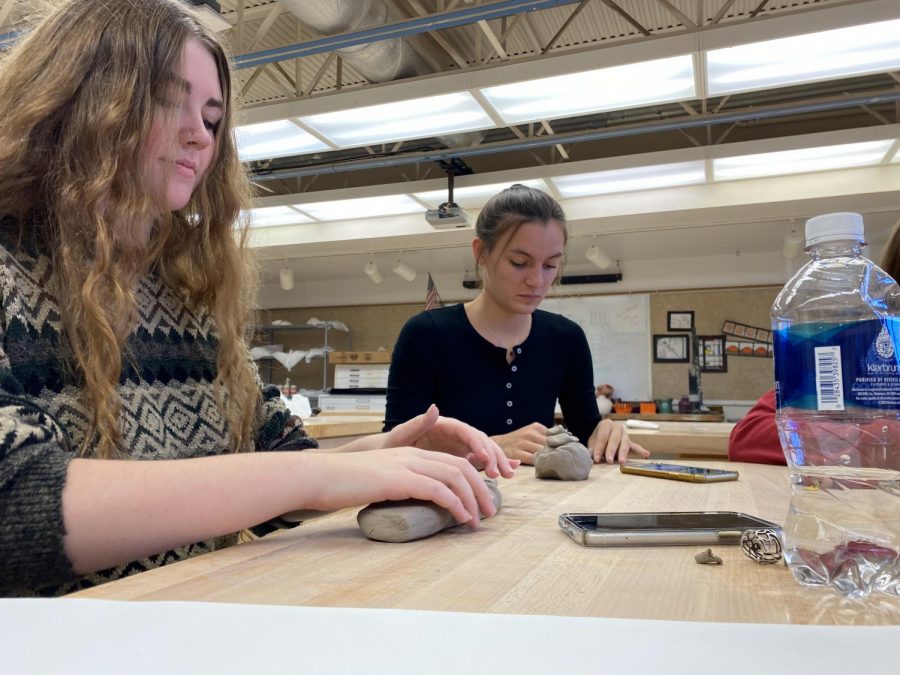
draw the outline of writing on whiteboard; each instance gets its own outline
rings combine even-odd
[[[585,331],[592,357],[594,384],[609,383],[615,387],[615,397],[630,400],[649,400],[651,396],[649,294],[589,296],[563,298],[547,298],[541,308],[562,315],[578,324]]]

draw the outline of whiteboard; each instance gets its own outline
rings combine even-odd
[[[559,298],[546,298],[542,304],[542,309],[560,314],[577,323],[585,332],[592,356],[594,385],[609,383],[615,388],[614,397],[632,401],[651,400],[651,341],[649,307],[649,294],[636,295],[586,296]]]

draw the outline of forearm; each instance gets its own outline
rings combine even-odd
[[[340,446],[328,448],[315,448],[306,450],[305,453],[323,454],[344,453],[364,451],[379,449],[385,447],[385,441],[386,433],[381,433],[363,436],[353,440]]]
[[[137,559],[182,545],[230,533],[259,523],[290,510],[313,507],[315,496],[304,453],[268,452],[168,461],[129,461],[78,459],[70,461],[62,500],[66,553],[77,572],[84,573]]]

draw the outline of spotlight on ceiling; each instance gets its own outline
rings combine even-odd
[[[792,227],[790,231],[786,235],[783,244],[782,253],[785,258],[790,260],[795,258],[803,251],[804,245],[804,240],[803,236],[796,228]]]
[[[586,258],[599,269],[606,269],[611,265],[612,261],[610,257],[597,246],[596,241],[586,250],[585,254]]]
[[[287,291],[294,289],[294,273],[292,269],[286,267],[282,267],[279,272],[280,284],[282,290]]]
[[[383,276],[376,263],[373,254],[370,254],[369,260],[364,267],[364,272],[375,285],[380,284],[383,280]]]
[[[417,271],[405,264],[401,261],[402,253],[398,257],[397,262],[392,271],[398,276],[408,282],[414,281],[417,275]]]

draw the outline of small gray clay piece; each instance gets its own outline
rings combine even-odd
[[[706,550],[695,555],[695,561],[699,564],[708,564],[719,565],[723,564],[723,560],[713,553],[711,549]]]
[[[546,435],[549,437],[561,433],[566,432],[564,433],[569,433],[567,429],[562,425],[555,425],[547,430]]]
[[[459,525],[447,510],[431,502],[419,500],[406,500],[402,501],[388,501],[371,504],[360,511],[357,516],[357,522],[366,537],[378,541],[397,543],[412,541],[430,536],[445,529]],[[485,477],[485,482],[490,492],[495,507],[499,510],[502,504],[502,497],[496,481]]]
[[[570,442],[555,448],[546,446],[535,455],[535,477],[543,479],[576,480],[584,480],[588,478],[593,462],[591,455],[585,446],[577,442]]]

